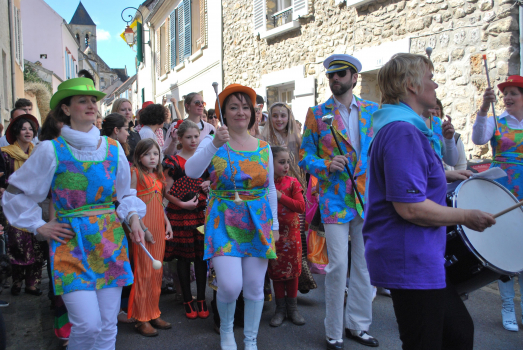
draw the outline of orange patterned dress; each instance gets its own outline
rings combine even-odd
[[[134,282],[129,299],[128,318],[134,318],[141,322],[146,322],[160,317],[159,302],[161,291],[163,268],[156,270],[152,269],[152,262],[141,247],[134,246],[132,250],[134,265]],[[150,253],[156,260],[163,261],[165,249],[165,238],[166,234],[163,203],[162,205],[164,184],[153,174],[148,174],[144,176],[144,183],[141,182],[137,173],[137,196],[147,205],[147,214],[142,220],[153,236],[155,243],[145,242],[144,245]],[[137,172],[135,167],[131,170]]]

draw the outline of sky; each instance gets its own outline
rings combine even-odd
[[[125,30],[126,23],[122,19],[121,14],[123,9],[130,6],[137,8],[145,0],[81,0],[83,4],[90,16],[97,26],[97,51],[99,56],[112,68],[124,68],[126,65],[129,77],[136,73],[135,61],[136,53],[125,42],[119,35]],[[56,12],[69,23],[72,18],[79,3],[79,0],[43,0]],[[133,15],[136,11],[132,9],[128,9],[124,14],[124,18],[128,19],[128,15]],[[145,33],[146,39],[148,34]]]

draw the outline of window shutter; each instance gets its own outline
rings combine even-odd
[[[185,0],[183,1],[184,7],[184,19],[185,23],[184,44],[184,57],[188,57],[192,54],[192,50],[191,29],[191,0]]]
[[[21,67],[22,70],[24,70],[23,50],[23,42],[22,27],[22,23],[21,12],[22,11],[18,10],[18,51],[19,63]]]
[[[178,53],[179,61],[181,64],[184,58],[184,47],[185,39],[184,41],[185,32],[184,11],[184,9],[183,2],[181,2],[178,8]]]
[[[155,49],[156,55],[156,66],[157,76],[160,77],[161,62],[160,45],[160,29],[157,29],[156,32],[156,51]]]
[[[170,67],[173,68],[176,66],[176,10],[172,10],[170,17],[170,60],[171,64]]]
[[[205,0],[200,0],[200,36],[201,48],[205,47],[207,40],[207,1]]]
[[[69,72],[69,59],[68,54],[66,49],[65,53],[65,57],[64,55],[65,61],[65,67],[66,79],[70,79]]]
[[[308,15],[308,10],[309,0],[293,0],[293,20],[297,20],[300,16],[301,17]]]
[[[255,35],[259,34],[263,34],[266,30],[266,0],[253,0],[254,24],[254,33]]]

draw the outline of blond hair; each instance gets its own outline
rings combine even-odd
[[[378,83],[381,93],[381,104],[398,104],[407,97],[409,84],[413,86],[417,93],[423,92],[422,80],[427,68],[433,71],[434,68],[432,62],[426,56],[407,53],[401,53],[393,56],[378,72]]]
[[[197,124],[188,119],[186,119],[179,125],[176,132],[179,140],[183,139],[184,134],[190,129],[196,129],[200,135],[200,130]],[[180,150],[182,149],[182,145],[180,141],[177,146],[177,149]]]
[[[132,105],[131,101],[125,98],[119,98],[114,101],[112,106],[111,113],[120,113],[120,108],[121,106],[124,102],[128,102],[131,106],[131,110],[132,109]]]

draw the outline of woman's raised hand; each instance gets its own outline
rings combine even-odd
[[[220,126],[217,130],[214,138],[213,143],[216,148],[219,148],[229,141],[230,138],[227,126],[223,125],[224,126]]]
[[[483,95],[483,100],[482,104],[480,108],[480,112],[484,114],[488,113],[491,103],[495,103],[496,101],[496,96],[494,91],[492,88],[488,87],[485,91]]]

